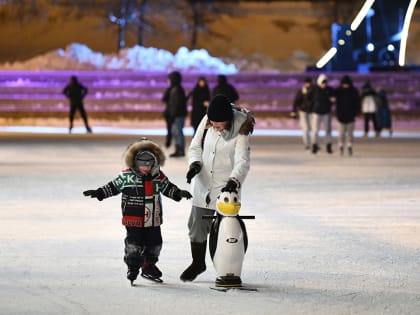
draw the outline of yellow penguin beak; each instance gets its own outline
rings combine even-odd
[[[241,204],[240,202],[234,203],[224,203],[218,202],[217,205],[219,211],[222,215],[229,216],[234,216],[238,214],[241,206]]]

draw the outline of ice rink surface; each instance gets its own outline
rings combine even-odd
[[[164,198],[163,250],[158,264],[163,273],[164,284],[155,284],[139,278],[137,287],[131,287],[125,278],[126,268],[122,260],[124,229],[120,224],[120,196],[100,202],[83,196],[81,191],[96,188],[108,182],[122,169],[122,151],[142,134],[54,134],[1,133],[0,142],[0,315],[106,314],[212,314],[250,314],[373,315],[420,314],[420,138],[418,134],[402,135],[391,138],[356,138],[353,156],[339,156],[336,145],[334,154],[328,155],[324,149],[315,156],[305,151],[298,136],[283,135],[269,136],[257,135],[252,137],[252,157],[251,170],[243,188],[241,215],[256,215],[256,220],[246,221],[250,246],[245,258],[242,276],[244,284],[259,288],[257,292],[217,292],[209,289],[216,277],[210,258],[207,253],[207,271],[191,283],[182,283],[178,276],[190,262],[187,222],[191,201],[176,202]],[[187,158],[169,159],[163,169],[172,182],[186,189],[190,188],[185,179]],[[153,134],[148,137],[163,144],[163,135]]]

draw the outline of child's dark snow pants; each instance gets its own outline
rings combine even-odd
[[[127,265],[129,269],[139,270],[143,265],[145,263],[152,265],[156,264],[158,260],[162,246],[162,239],[160,226],[156,227],[140,228],[126,227],[127,233],[125,240],[125,250],[124,261]]]

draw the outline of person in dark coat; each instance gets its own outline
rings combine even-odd
[[[162,102],[165,104],[165,108],[163,114],[164,119],[166,124],[167,133],[166,134],[165,147],[168,148],[171,146],[172,140],[172,130],[171,132],[173,122],[169,112],[169,98],[171,89],[170,85],[170,81],[168,77],[168,82],[169,86],[165,91],[162,98]]]
[[[182,77],[181,73],[177,71],[174,71],[168,74],[168,80],[170,85],[165,93],[164,97],[167,107],[164,114],[168,121],[171,122],[171,134],[175,141],[175,152],[169,155],[171,157],[181,157],[185,156],[185,138],[183,132],[185,122],[185,118],[187,115],[187,101],[184,88],[182,86]]]
[[[92,133],[92,130],[88,123],[88,120],[83,101],[89,90],[82,84],[78,80],[77,76],[71,76],[69,84],[65,86],[62,93],[68,98],[70,102],[69,121],[69,133],[71,133],[73,126],[73,122],[76,110],[77,112],[78,110],[84,122],[84,124],[88,133]]]
[[[320,74],[317,79],[317,83],[310,90],[308,96],[311,105],[312,111],[311,125],[312,131],[311,137],[312,147],[312,153],[316,154],[319,150],[318,140],[321,123],[325,129],[325,140],[327,153],[332,154],[332,137],[331,114],[332,106],[335,101],[334,91],[328,84],[328,77],[324,74]]]
[[[299,123],[303,133],[302,137],[305,148],[307,151],[310,147],[310,138],[311,128],[310,124],[311,110],[311,105],[308,99],[308,93],[312,85],[312,79],[308,76],[304,81],[302,87],[297,91],[293,102],[292,117],[299,117]]]
[[[202,119],[206,114],[208,105],[210,100],[210,91],[207,80],[204,76],[200,76],[195,86],[192,91],[188,94],[187,99],[192,98],[191,126],[192,126],[195,133]]]
[[[218,75],[217,78],[217,85],[213,88],[212,93],[212,97],[214,97],[219,94],[225,95],[232,103],[236,103],[239,99],[239,94],[234,86],[228,82],[226,75]]]
[[[340,151],[341,155],[343,155],[345,146],[347,147],[348,153],[351,156],[353,152],[353,147],[352,147],[354,136],[353,137],[355,122],[355,118],[360,112],[360,96],[358,90],[355,88],[351,79],[348,75],[344,75],[341,80],[340,85],[337,89],[335,94],[336,100],[336,116],[339,123],[339,140],[338,144]]]
[[[383,129],[388,129],[389,133],[390,138],[391,137],[393,132],[392,125],[392,117],[386,92],[383,88],[379,88],[377,91],[377,102],[378,104],[377,115],[379,134]]]

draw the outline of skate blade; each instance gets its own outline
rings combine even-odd
[[[163,280],[160,278],[154,278],[147,275],[141,274],[141,278],[142,276],[143,278],[148,280],[151,281],[158,283],[163,283]]]
[[[236,290],[241,291],[249,291],[254,292],[259,291],[257,290],[259,289],[245,286],[211,286],[210,289],[215,290],[220,292],[224,292]]]

